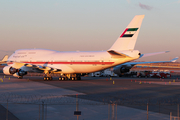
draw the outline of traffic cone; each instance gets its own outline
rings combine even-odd
[[[169,81],[169,84],[171,84],[171,81]]]

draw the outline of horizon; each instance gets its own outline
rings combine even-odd
[[[169,53],[158,55],[137,59],[139,61],[165,61],[179,56],[177,48],[179,47],[178,42],[180,38],[178,35],[179,28],[178,24],[180,20],[180,17],[177,15],[180,10],[180,0],[176,0],[170,1],[166,0],[162,2],[160,1],[144,1],[140,0],[139,2],[128,0],[112,2],[108,1],[72,1],[54,1],[56,0],[48,1],[26,1],[19,0],[15,1],[0,1],[1,19],[2,17],[0,30],[1,34],[0,39],[1,39],[0,58],[1,59],[7,54],[10,56],[14,51],[19,49],[40,48],[61,51],[98,51],[107,50],[111,47],[118,37],[124,30],[136,14],[137,15],[143,14],[145,15],[135,47],[135,49],[140,51],[142,53],[150,53],[164,51],[170,51]]]

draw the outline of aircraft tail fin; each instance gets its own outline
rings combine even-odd
[[[111,50],[119,51],[126,50],[134,50],[135,44],[138,36],[142,21],[144,17],[144,15],[136,15],[126,28],[124,31],[112,46],[108,51]]]

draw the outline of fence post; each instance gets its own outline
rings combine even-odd
[[[39,120],[40,120],[40,110],[41,108],[39,103],[39,105]]]
[[[177,114],[178,120],[179,120],[179,103],[177,106]]]
[[[76,94],[76,111],[78,111],[78,94]],[[77,115],[77,120],[79,120],[79,115]]]
[[[160,101],[159,103],[159,114],[160,112]]]
[[[108,120],[110,119],[110,104],[108,102]]]
[[[6,120],[8,120],[8,98],[7,100],[7,107],[6,116]]]
[[[42,100],[42,120],[44,120],[44,102]]]
[[[117,101],[116,103],[116,120],[117,120]]]
[[[45,120],[47,120],[47,104],[45,104]]]
[[[115,113],[114,109],[114,105],[116,104],[113,103],[111,104],[112,108],[112,120],[115,120],[114,117],[115,119],[114,115],[114,111]]]
[[[148,102],[147,104],[147,120],[148,120]]]
[[[172,120],[172,112],[170,112],[170,120]]]

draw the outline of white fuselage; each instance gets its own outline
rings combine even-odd
[[[22,50],[18,50],[9,57],[8,61],[10,61],[7,63],[13,67],[13,62],[27,63],[35,65],[38,65],[50,67],[58,69],[61,69],[62,71],[57,73],[88,73],[97,71],[105,69],[111,67],[130,61],[134,60],[139,58],[138,51],[132,51],[134,55],[131,57],[113,58],[107,51],[87,52],[78,52],[80,51],[74,52],[63,52],[50,50],[42,49],[26,49]],[[18,68],[17,65],[16,68]]]

